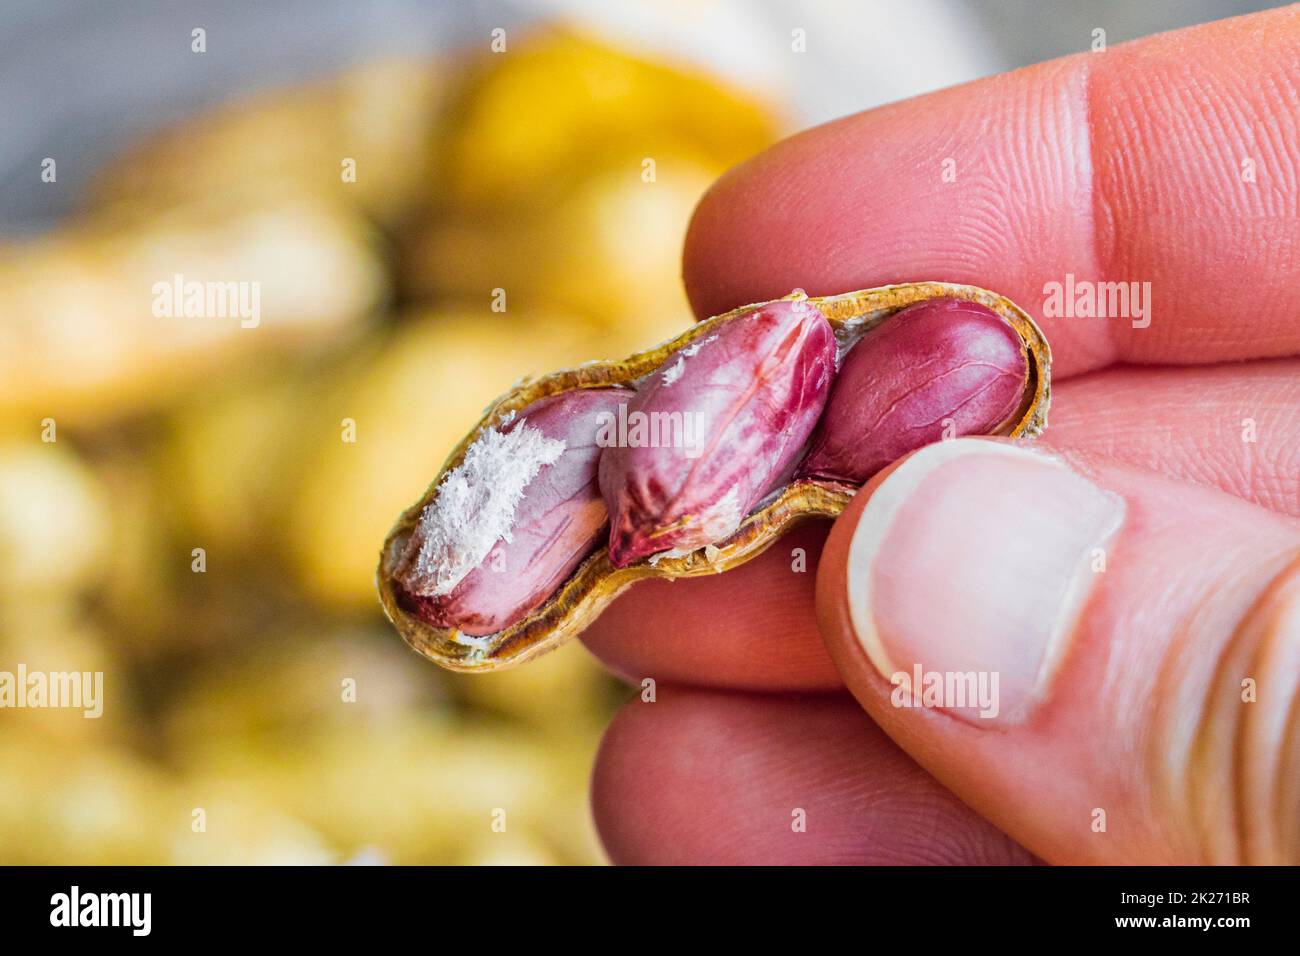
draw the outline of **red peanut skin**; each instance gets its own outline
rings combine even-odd
[[[505,432],[524,420],[550,438],[564,439],[566,446],[558,461],[543,467],[527,486],[515,514],[511,543],[499,539],[480,566],[471,571],[448,595],[433,597],[414,595],[397,585],[398,602],[406,611],[435,626],[456,629],[475,637],[498,632],[534,610],[554,593],[603,539],[608,516],[597,485],[597,464],[602,450],[595,441],[602,414],[616,415],[618,406],[631,398],[629,389],[581,389],[544,398],[523,409]]]
[[[731,319],[700,340],[697,353],[688,357],[679,352],[639,385],[628,411],[648,414],[701,413],[707,425],[695,458],[682,447],[608,447],[599,466],[600,485],[611,519],[609,557],[619,568],[669,549],[694,549],[713,542],[733,528],[719,529],[719,503],[726,499],[742,517],[781,479],[788,477],[826,404],[835,367],[836,343],[829,322],[808,302],[779,301]],[[665,383],[665,371],[676,366],[683,359],[677,380]]]
[[[1002,318],[978,303],[950,298],[922,302],[899,311],[856,343],[845,358],[800,474],[861,484],[887,465],[910,452],[944,437],[944,419],[953,420],[952,436],[990,434],[1014,414],[1022,401],[1028,372],[1027,357],[1018,334]]]

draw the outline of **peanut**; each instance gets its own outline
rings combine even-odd
[[[1032,318],[1003,297],[974,287],[922,281],[809,300],[803,293],[719,315],[668,342],[620,361],[593,362],[521,384],[497,402],[454,452],[439,482],[399,518],[381,553],[379,591],[386,612],[413,649],[454,670],[484,671],[520,663],[576,635],[628,584],[650,577],[674,579],[726,571],[755,557],[798,520],[839,516],[865,481],[887,464],[934,440],[972,433],[1033,438],[1044,429],[1050,401],[1051,350]]]
[[[994,312],[972,301],[936,298],[904,309],[857,341],[844,360],[808,454],[800,470],[801,474],[859,484],[905,454],[942,438],[997,433],[1021,407],[1028,373],[1028,361],[1023,343],[1014,329]]]
[[[545,398],[531,404],[499,431],[487,430],[470,449],[461,468],[449,473],[411,536],[396,574],[400,600],[407,611],[438,627],[454,627],[469,635],[490,635],[526,615],[547,599],[600,543],[608,518],[597,484],[597,464],[601,449],[595,442],[598,425],[632,394],[623,388],[577,390]]]
[[[608,555],[618,568],[660,552],[689,551],[730,535],[757,502],[789,474],[823,410],[834,372],[836,345],[833,331],[824,316],[807,301],[781,300],[734,318],[674,356],[638,386],[626,417],[646,428],[650,441],[629,440],[606,449],[601,458],[598,481],[612,520]]]

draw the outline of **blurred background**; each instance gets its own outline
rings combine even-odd
[[[787,133],[832,117],[1091,46],[1099,27],[1109,43],[1275,4],[1208,0],[1128,2],[803,2],[694,0],[483,3],[332,0],[113,3],[6,0],[0,6],[0,672],[102,671],[103,717],[87,720],[79,710],[0,709],[0,863],[603,863],[587,810],[587,773],[605,721],[632,690],[605,676],[576,644],[517,671],[474,677],[448,675],[409,652],[382,618],[372,587],[377,550],[391,522],[419,495],[487,402],[520,378],[598,357],[619,357],[679,332],[691,320],[679,280],[680,242],[693,205],[714,177]],[[153,285],[179,274],[187,281],[258,283],[261,322],[246,329],[236,317],[155,317]]]

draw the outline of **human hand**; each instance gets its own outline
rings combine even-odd
[[[670,863],[1248,863],[1300,861],[1300,324],[1300,9],[1291,7],[1066,58],[854,116],[797,136],[726,175],[699,206],[686,243],[684,274],[700,316],[803,288],[813,295],[931,278],[995,288],[1033,313],[1052,343],[1055,394],[1046,435],[1034,446],[965,438],[929,447],[874,478],[834,526],[805,525],[750,564],[714,579],[642,582],[605,612],[584,639],[611,668],[637,681],[655,679],[655,702],[630,701],[608,731],[593,777],[593,808],[615,862]],[[999,675],[998,716],[892,705],[890,674],[924,670]],[[1108,318],[1045,314],[1049,282],[1081,288],[1106,282],[1149,283],[1144,309]]]

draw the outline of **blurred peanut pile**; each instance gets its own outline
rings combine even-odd
[[[605,720],[628,694],[574,645],[515,672],[451,677],[409,652],[383,620],[372,587],[377,550],[392,520],[421,493],[454,443],[514,380],[594,358],[623,356],[678,332],[690,321],[679,278],[680,242],[693,205],[712,178],[773,140],[772,115],[709,78],[634,58],[585,37],[553,31],[451,62],[373,62],[323,83],[236,102],[150,137],[102,170],[82,215],[39,241],[0,247],[0,671],[103,671],[104,716],[88,720],[78,710],[0,709],[0,863],[589,863],[603,860],[588,817],[586,777]],[[232,318],[154,316],[151,287],[178,274],[201,282],[260,282],[261,324],[248,329]]]

